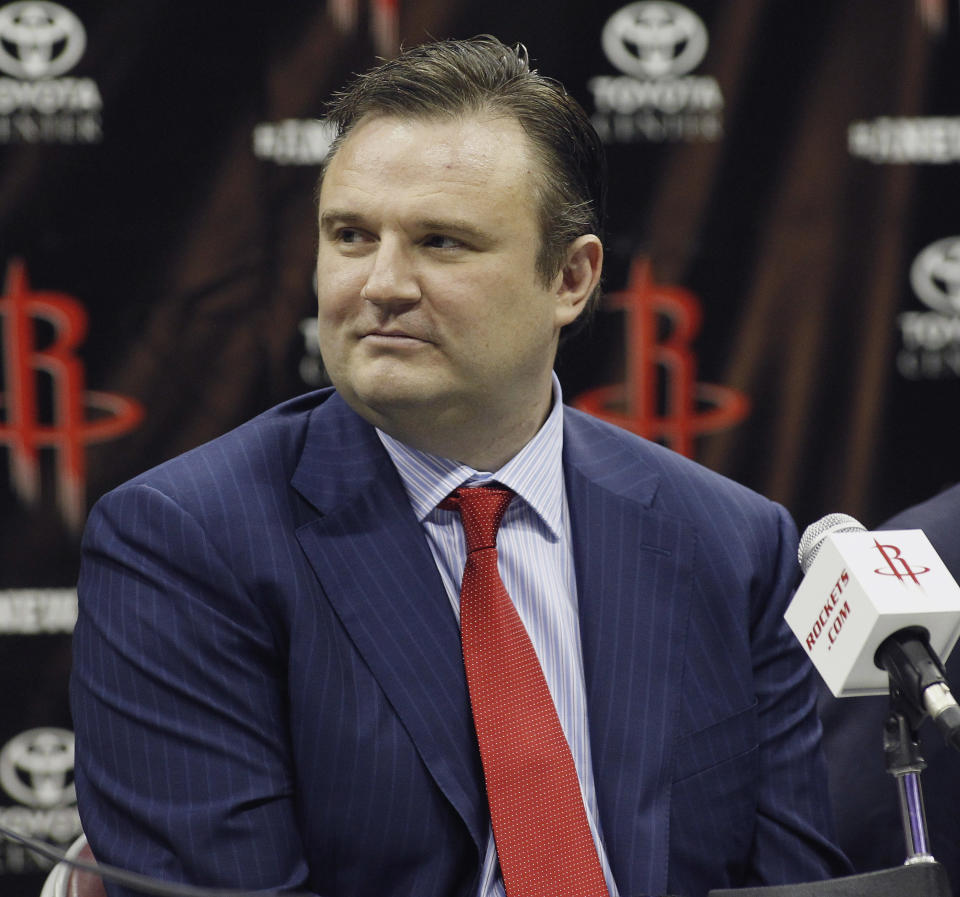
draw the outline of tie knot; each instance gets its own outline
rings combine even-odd
[[[464,487],[456,490],[438,506],[450,510],[456,509],[460,513],[464,531],[468,553],[484,548],[496,547],[496,535],[506,509],[515,493],[507,488],[479,487]]]

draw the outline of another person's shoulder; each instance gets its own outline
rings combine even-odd
[[[960,577],[960,540],[956,537],[960,529],[960,482],[919,503],[898,513],[884,523],[878,528],[883,530],[900,529],[922,529],[944,562],[955,576]]]
[[[955,523],[960,519],[960,482],[945,489],[933,496],[896,514],[882,525],[882,529],[909,528],[913,526],[934,525],[946,522]]]

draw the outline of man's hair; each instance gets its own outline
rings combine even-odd
[[[412,47],[358,76],[332,99],[327,116],[336,125],[336,135],[322,168],[317,196],[328,164],[354,127],[368,115],[385,115],[408,119],[427,119],[482,114],[513,116],[523,128],[539,165],[534,184],[541,237],[535,268],[546,284],[561,270],[569,243],[583,234],[595,234],[602,239],[605,208],[606,172],[602,143],[585,112],[558,81],[543,76],[530,66],[527,50],[521,43],[512,49],[489,34],[466,40],[445,40]],[[582,314],[564,331],[564,337],[583,327],[599,302],[600,286],[596,288]]]

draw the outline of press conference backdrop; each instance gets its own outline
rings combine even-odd
[[[590,113],[608,148],[612,184],[605,305],[591,331],[563,349],[558,369],[567,400],[680,451],[786,504],[801,526],[838,508],[871,525],[958,478],[960,395],[960,13],[954,0],[689,0],[685,2],[446,0],[303,0],[203,3],[0,2],[0,725],[0,822],[64,846],[78,833],[67,687],[80,531],[91,502],[117,483],[323,381],[315,340],[313,184],[330,137],[323,104],[350,73],[429,37],[465,37],[485,32],[526,44],[539,69],[562,80]],[[0,892],[11,897],[37,893],[44,865],[14,846],[0,843]]]

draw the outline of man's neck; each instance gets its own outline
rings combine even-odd
[[[415,449],[465,464],[478,471],[495,471],[508,462],[534,437],[549,415],[554,400],[552,386],[545,400],[535,408],[530,406],[516,407],[513,413],[503,412],[485,415],[479,410],[469,413],[456,412],[444,413],[432,409],[421,415],[408,409],[396,414],[362,414],[369,422],[394,438]]]

